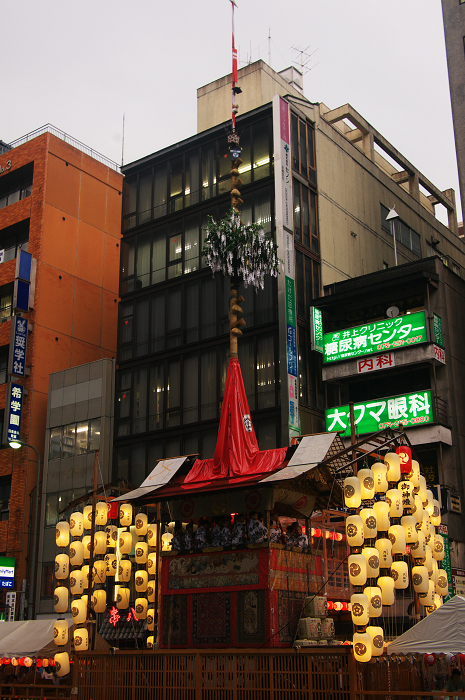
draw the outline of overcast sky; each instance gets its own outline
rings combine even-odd
[[[125,113],[125,164],[196,133],[196,88],[231,72],[231,4],[226,0],[0,0],[2,15],[2,76],[0,139],[11,141],[49,122],[120,164],[121,160],[122,120]],[[314,53],[309,64],[314,67],[304,77],[305,94],[313,102],[323,102],[333,108],[349,102],[441,190],[453,187],[459,195],[440,0],[272,0],[237,0],[236,36],[240,65],[261,58],[268,62],[269,50],[268,33],[271,29],[271,66],[279,72],[299,59],[292,45]]]

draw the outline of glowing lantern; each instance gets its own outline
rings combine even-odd
[[[433,605],[434,601],[435,584],[432,580],[428,580],[428,591],[425,593],[420,593],[419,596],[420,603],[425,607]]]
[[[55,557],[55,575],[56,579],[62,580],[67,578],[69,573],[69,559],[68,555],[64,554],[60,554]]]
[[[376,514],[374,509],[368,508],[364,508],[360,514],[362,518],[363,522],[364,536],[365,539],[372,539],[376,538],[377,532],[377,523]]]
[[[432,550],[432,555],[436,561],[443,561],[445,554],[443,537],[439,534],[434,534],[434,540]]]
[[[83,576],[83,584],[85,589],[89,587],[89,575],[90,577],[89,565],[85,565],[81,568],[81,572]]]
[[[119,512],[120,519],[120,525],[123,527],[129,527],[132,523],[133,509],[131,504],[120,504],[120,514]]]
[[[156,553],[151,553],[148,555],[147,566],[148,572],[151,576],[155,575],[156,569],[157,556]]]
[[[387,466],[387,478],[389,483],[398,482],[400,479],[401,472],[400,469],[400,457],[395,453],[390,452],[386,454],[384,459]]]
[[[345,478],[344,483],[344,495],[346,508],[355,509],[359,507],[361,503],[361,485],[359,479],[355,476]]]
[[[417,531],[417,541],[412,543],[411,544],[411,552],[414,559],[419,559],[424,561],[426,557],[426,547],[425,536],[422,531]]]
[[[419,481],[420,481],[419,490],[419,494],[423,504],[425,504],[427,500],[427,487],[426,480],[424,476],[420,474]]]
[[[363,633],[354,633],[353,638],[353,650],[355,659],[360,662],[369,662],[372,656],[372,641],[371,637],[367,631]]]
[[[147,611],[147,617],[146,615],[147,623],[147,627],[149,631],[153,631],[154,629],[155,617],[155,609],[153,608],[148,608]]]
[[[430,572],[429,571],[430,577],[430,578],[434,583],[436,586],[438,582],[439,573],[441,570],[439,567],[438,562],[434,559],[433,559],[431,555],[431,560],[432,568]]]
[[[116,554],[106,554],[104,559],[106,566],[106,576],[115,576],[117,571],[117,558]]]
[[[10,664],[11,660],[9,657],[3,657],[3,664],[7,665]]]
[[[132,565],[130,560],[126,559],[127,560],[120,560],[119,564],[118,573],[118,580],[125,583],[130,581]]]
[[[456,665],[458,660],[457,656],[456,654],[448,653],[446,655],[446,659],[449,664],[452,665]]]
[[[148,602],[146,598],[137,598],[135,601],[135,610],[137,617],[141,620],[146,619],[147,615],[148,606]]]
[[[118,541],[118,528],[113,525],[106,525],[105,531],[107,538],[107,548],[116,548]]]
[[[402,496],[401,492],[397,489],[389,489],[386,494],[386,500],[390,507],[390,518],[400,518],[403,514]]]
[[[434,601],[433,606],[435,610],[439,609],[442,605],[443,604],[442,597],[436,593],[434,595]]]
[[[362,545],[364,541],[364,527],[362,518],[358,515],[349,515],[346,519],[346,533],[348,544],[353,547]]]
[[[90,557],[91,538],[88,534],[88,536],[84,536],[82,539],[83,549],[83,553],[84,559],[89,559]]]
[[[465,666],[465,654],[461,653],[459,655],[459,659],[462,666]]]
[[[70,520],[70,532],[73,537],[81,537],[83,533],[84,526],[83,524],[84,518],[82,513],[78,511],[71,513]]]
[[[149,547],[156,547],[157,539],[157,534],[156,525],[149,525],[147,531],[147,540]]]
[[[434,497],[432,491],[428,489],[427,492],[427,498],[425,503],[424,501],[424,508],[430,517],[433,514],[434,510],[434,503],[433,505]]]
[[[388,535],[392,545],[392,554],[404,554],[406,547],[406,540],[404,528],[400,525],[392,525],[388,531]]]
[[[433,562],[432,549],[429,545],[425,545],[425,560],[424,564],[429,572],[433,572]]]
[[[420,496],[415,494],[414,497],[414,508],[412,512],[416,519],[419,524],[421,524],[423,520],[423,505]]]
[[[425,535],[426,542],[428,542],[431,534],[431,526],[430,519],[428,514],[425,510],[423,513],[423,518],[420,527],[421,530]]]
[[[404,513],[412,513],[415,507],[414,500],[414,488],[412,482],[407,480],[399,482],[399,489],[402,494],[402,502]]]
[[[54,641],[57,646],[62,646],[68,643],[68,624],[67,620],[56,620],[54,624]]]
[[[130,532],[125,531],[120,533],[119,542],[119,549],[121,554],[130,554],[132,547],[132,536]]]
[[[367,578],[375,578],[379,576],[379,557],[378,550],[373,547],[364,547],[362,550],[362,554],[365,558],[367,563]]]
[[[342,602],[337,602],[339,601],[335,602],[334,602],[333,606],[335,611],[339,612],[343,610],[343,606]]]
[[[376,626],[367,626],[366,632],[369,634],[372,641],[372,656],[380,656],[383,654],[384,644],[384,633],[383,628]]]
[[[441,569],[438,573],[438,578],[437,583],[435,587],[435,591],[438,595],[443,597],[447,595],[448,591],[448,582],[447,575],[445,571]]]
[[[148,519],[146,513],[137,513],[135,520],[135,524],[136,534],[139,536],[146,536],[148,528]]]
[[[416,520],[414,516],[408,515],[401,518],[401,524],[404,529],[406,542],[407,544],[414,543],[418,541],[418,537],[416,527]]]
[[[102,555],[106,553],[107,543],[106,533],[103,531],[96,531],[94,538],[94,555]]]
[[[389,487],[387,477],[387,465],[384,463],[378,462],[373,465],[371,469],[374,477],[375,487],[375,493],[385,493]]]
[[[71,566],[79,566],[82,564],[84,556],[84,548],[82,542],[77,540],[70,544],[69,552],[70,562]]]
[[[367,587],[364,589],[364,593],[367,597],[369,601],[369,617],[377,617],[381,616],[382,612],[382,598],[381,589],[376,586],[372,587]]]
[[[410,474],[412,467],[411,447],[404,445],[401,446],[396,448],[396,453],[400,459],[400,468],[401,474]]]
[[[68,588],[62,586],[58,586],[60,587],[55,588],[54,595],[54,606],[55,612],[59,613],[63,613],[67,611],[68,607]]]
[[[392,563],[392,546],[391,541],[387,538],[382,538],[375,541],[375,546],[379,554],[380,568],[387,568],[391,567]]]
[[[112,520],[118,518],[119,512],[119,503],[111,499],[107,502],[108,510],[108,519]]]
[[[165,532],[162,536],[162,547],[163,551],[169,551],[171,548],[171,540],[173,539],[173,535],[169,532]],[[321,530],[312,528],[312,536],[314,536],[321,537]],[[319,533],[318,535],[315,533]]]
[[[12,665],[14,666],[18,666],[19,664],[18,659],[16,657],[12,657],[11,660]]]
[[[396,589],[400,590],[408,588],[409,577],[408,579],[408,567],[406,562],[402,561],[394,561],[391,567],[391,575],[394,581],[394,585]]]
[[[78,569],[71,572],[70,581],[70,590],[72,595],[82,595],[84,588],[84,578],[81,570]]]
[[[87,615],[87,604],[83,597],[73,600],[71,607],[72,616],[74,624],[81,624],[85,622]]]
[[[374,498],[375,488],[374,475],[371,469],[360,469],[357,474],[357,478],[359,479],[361,487],[361,496],[362,500],[370,500]]]
[[[431,524],[435,527],[439,527],[441,523],[441,517],[440,506],[439,502],[435,499],[433,499],[433,511],[432,515],[430,515]]]
[[[412,468],[411,472],[409,476],[409,480],[413,483],[415,489],[419,489],[420,483],[420,468],[419,463],[415,460],[412,459]]]
[[[117,609],[126,609],[129,607],[130,593],[129,588],[122,587],[118,587],[116,598]]]
[[[373,508],[375,513],[377,521],[377,525],[378,531],[384,532],[388,530],[390,526],[390,519],[389,517],[390,507],[388,503],[384,501],[379,501],[374,503]]]
[[[94,562],[93,569],[92,577],[93,583],[101,584],[105,583],[106,579],[106,568],[107,568],[105,560],[98,560]]]
[[[33,662],[32,658],[30,657],[25,657],[24,664],[25,666],[29,668],[32,666]]]
[[[70,667],[69,656],[67,652],[61,652],[54,655],[56,674],[58,677],[62,677],[66,675],[70,672]]]
[[[154,645],[154,637],[152,636],[148,636],[147,639],[147,647],[148,649],[152,649]]]
[[[365,584],[367,579],[367,565],[365,557],[361,554],[353,554],[348,557],[348,562],[349,580],[352,585],[360,586]]]
[[[100,501],[96,503],[95,524],[99,526],[104,526],[107,524],[108,516],[108,503]]]
[[[83,511],[84,525],[84,529],[90,530],[92,525],[92,507],[93,506],[89,505],[84,507]]]
[[[105,612],[106,608],[106,591],[102,589],[98,589],[93,592],[92,599],[92,607],[96,613],[101,613]]]
[[[69,523],[65,521],[57,522],[56,529],[56,545],[61,548],[69,546],[70,536],[70,528]]]
[[[381,596],[383,605],[393,605],[395,601],[395,590],[394,581],[391,576],[380,576],[377,581],[377,583],[381,591]]]
[[[147,562],[148,552],[148,544],[144,542],[138,542],[135,547],[135,556],[136,562],[140,564],[144,564]]]
[[[424,654],[424,659],[425,665],[433,666],[436,660],[436,659],[434,654]]]
[[[426,566],[421,565],[412,567],[412,579],[414,590],[418,593],[428,593],[428,582],[429,584],[428,571]]]
[[[143,570],[138,570],[135,574],[135,588],[137,592],[145,592],[147,589],[148,579],[148,575],[147,571]]]
[[[87,628],[75,628],[73,635],[74,637],[74,646],[77,651],[84,651],[88,650],[89,643],[88,632]]]
[[[147,587],[147,598],[149,602],[155,602],[155,583],[153,579],[149,581]]]

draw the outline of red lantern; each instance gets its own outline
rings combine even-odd
[[[344,611],[348,611],[349,607],[349,604],[346,602],[342,602],[342,610]]]
[[[465,654],[461,653],[458,656],[461,664],[464,666],[465,666]]]
[[[55,660],[53,658],[49,658],[48,663],[48,665],[52,667],[55,666]]]
[[[409,474],[412,470],[412,465],[411,448],[407,446],[403,445],[403,446],[396,448],[396,452],[399,456],[400,460],[400,466],[401,474]]]
[[[436,660],[436,659],[434,654],[424,654],[424,659],[425,665],[433,666]]]
[[[19,660],[19,664],[20,666],[24,666],[25,664],[25,657],[20,657]]]
[[[333,601],[328,601],[327,604],[327,608],[328,610],[332,610],[334,608],[334,604]]]
[[[112,520],[118,518],[119,516],[119,502],[110,501],[107,503],[108,507],[108,519]]]
[[[40,658],[39,657],[36,661],[36,667],[38,668],[42,667],[42,659]]]
[[[3,660],[3,662],[5,665],[10,664],[11,660],[10,658],[6,657],[4,657]]]

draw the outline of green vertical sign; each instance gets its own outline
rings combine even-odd
[[[443,338],[442,321],[441,317],[435,313],[433,313],[433,323],[434,341],[436,345],[443,347]]]
[[[448,586],[448,594],[444,598],[444,602],[446,602],[452,598],[454,594],[453,589],[452,573],[451,564],[448,530],[447,525],[441,524],[438,528],[438,533],[442,535],[444,542],[444,558],[442,562],[442,569],[447,572]]]
[[[296,326],[295,309],[295,291],[294,280],[287,276],[285,277],[286,299],[286,321],[288,325]]]
[[[322,311],[315,307],[311,307],[310,311],[311,327],[311,349],[319,352],[323,353],[324,349],[323,340],[323,332]]]

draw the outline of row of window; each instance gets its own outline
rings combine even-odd
[[[386,218],[390,210],[381,204],[381,214],[382,228],[392,236],[391,221],[393,222],[396,239],[396,241],[402,244],[421,258],[421,239],[419,235],[404,222],[399,217],[387,222]]]
[[[18,169],[3,175],[0,179],[0,209],[26,198],[32,194],[33,170],[34,164],[31,163]]]
[[[294,192],[294,232],[295,242],[303,245],[314,253],[319,254],[318,222],[317,211],[317,198],[315,193],[295,179],[293,180]]]
[[[45,526],[55,526],[57,522],[65,516],[65,517],[69,518],[71,510],[69,510],[65,513],[62,512],[71,502],[87,493],[88,489],[84,487],[80,488],[76,488],[53,493],[46,493],[45,512]]]
[[[21,249],[27,251],[28,249],[29,231],[29,219],[28,219],[0,230],[0,263],[8,261],[17,258],[18,250]]]
[[[308,123],[301,119],[291,111],[291,132],[292,154],[292,165],[294,170],[298,172],[312,184],[316,185],[315,157],[314,138],[314,130]]]
[[[99,449],[101,424],[100,419],[95,419],[82,422],[74,423],[64,426],[53,428],[50,431],[50,440],[49,459],[55,459],[71,457],[93,451]]]
[[[156,165],[136,175],[127,177],[124,188],[124,226],[126,230],[177,211],[230,191],[230,179],[231,161],[225,137],[221,137],[190,152]],[[271,123],[269,119],[265,119],[251,126],[239,129],[242,164],[238,170],[245,185],[270,176],[272,158]]]

